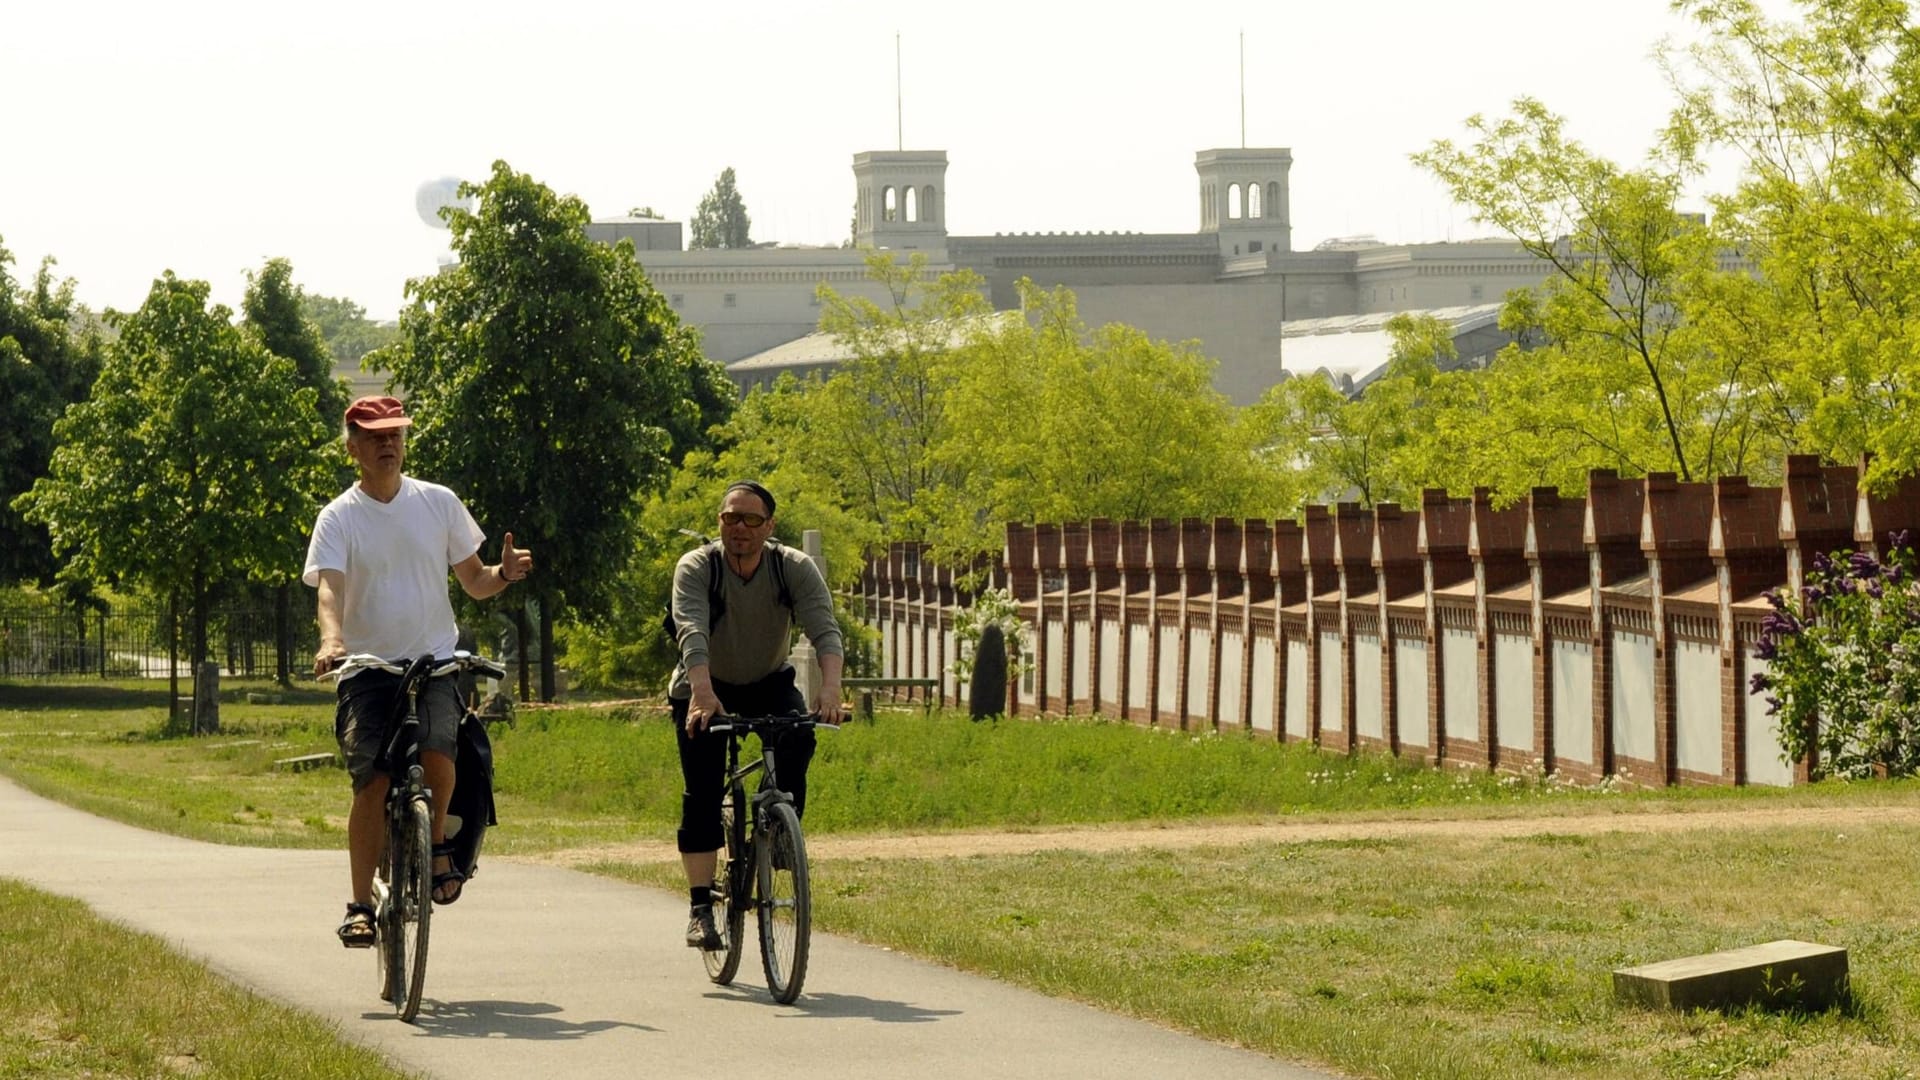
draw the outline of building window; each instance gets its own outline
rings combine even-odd
[[[1469,295],[1470,299],[1477,302],[1483,300],[1483,286],[1480,284],[1474,284],[1469,286]]]
[[[1280,211],[1279,207],[1280,199],[1279,193],[1280,187],[1277,181],[1270,181],[1267,185],[1267,193],[1264,205],[1265,216],[1272,218],[1280,218]]]
[[[670,297],[670,305],[677,309],[682,307],[684,302],[684,298],[682,294],[672,294]]]
[[[1263,249],[1263,242],[1258,240],[1249,241],[1248,248],[1249,253],[1260,253]]]
[[[733,308],[737,306],[736,301],[736,294],[731,292],[724,294],[723,306],[727,308]]]
[[[1246,218],[1255,219],[1263,217],[1262,190],[1258,183],[1250,183],[1247,187]]]
[[[897,193],[894,187],[889,186],[884,189],[883,196],[883,221],[890,222],[897,220],[899,209],[897,199]]]
[[[928,185],[923,188],[920,209],[922,221],[931,222],[937,222],[939,218],[936,207],[936,191],[933,185]]]
[[[808,293],[810,306],[817,307],[821,305],[821,300],[818,291],[816,290]]]
[[[1234,183],[1229,186],[1228,193],[1228,215],[1230,220],[1240,220],[1243,216],[1243,205],[1242,201],[1243,195],[1241,185]]]

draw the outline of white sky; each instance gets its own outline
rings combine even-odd
[[[0,0],[0,236],[23,279],[50,253],[92,307],[135,308],[163,269],[212,282],[216,299],[237,307],[248,270],[283,255],[309,291],[351,298],[382,319],[401,307],[405,279],[433,272],[446,240],[415,215],[414,191],[443,174],[481,179],[497,157],[607,217],[644,204],[684,222],[724,166],[733,165],[759,240],[838,244],[851,220],[853,153],[896,149],[895,32],[902,36],[905,148],[947,150],[951,233],[1098,230],[1189,233],[1198,227],[1195,151],[1241,145],[1237,34],[1246,38],[1246,146],[1290,146],[1295,248],[1358,232],[1409,242],[1482,235],[1407,155],[1526,94],[1566,117],[1572,137],[1624,164],[1642,161],[1672,97],[1650,54],[1661,37],[1688,31],[1663,0],[1253,0],[1237,5],[1169,2],[960,2],[529,0],[426,5],[407,0],[103,2],[99,0]]]

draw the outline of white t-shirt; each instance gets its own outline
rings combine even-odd
[[[369,653],[388,659],[451,655],[457,645],[457,630],[449,597],[448,568],[475,554],[486,537],[457,496],[449,488],[403,476],[399,493],[387,504],[369,496],[356,484],[328,503],[316,519],[302,579],[317,588],[321,570],[339,570],[346,576],[341,615],[345,648],[351,653]]]

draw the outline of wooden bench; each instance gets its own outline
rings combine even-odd
[[[857,719],[873,720],[874,714],[874,691],[880,689],[903,688],[920,689],[923,715],[931,711],[934,693],[939,690],[939,680],[930,678],[859,677],[842,679],[842,689],[859,692],[855,714]]]
[[[281,759],[273,762],[273,769],[287,771],[302,771],[323,767],[331,767],[337,764],[337,755],[331,752],[324,752]]]

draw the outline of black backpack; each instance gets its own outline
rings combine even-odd
[[[710,613],[709,630],[716,629],[725,612],[725,604],[722,586],[725,558],[718,541],[706,545],[709,580],[708,594]],[[763,561],[769,562],[777,592],[778,602],[791,613],[793,601],[785,576],[784,559],[776,542],[768,541],[763,552]],[[669,601],[661,623],[669,642],[677,642],[677,627]]]

